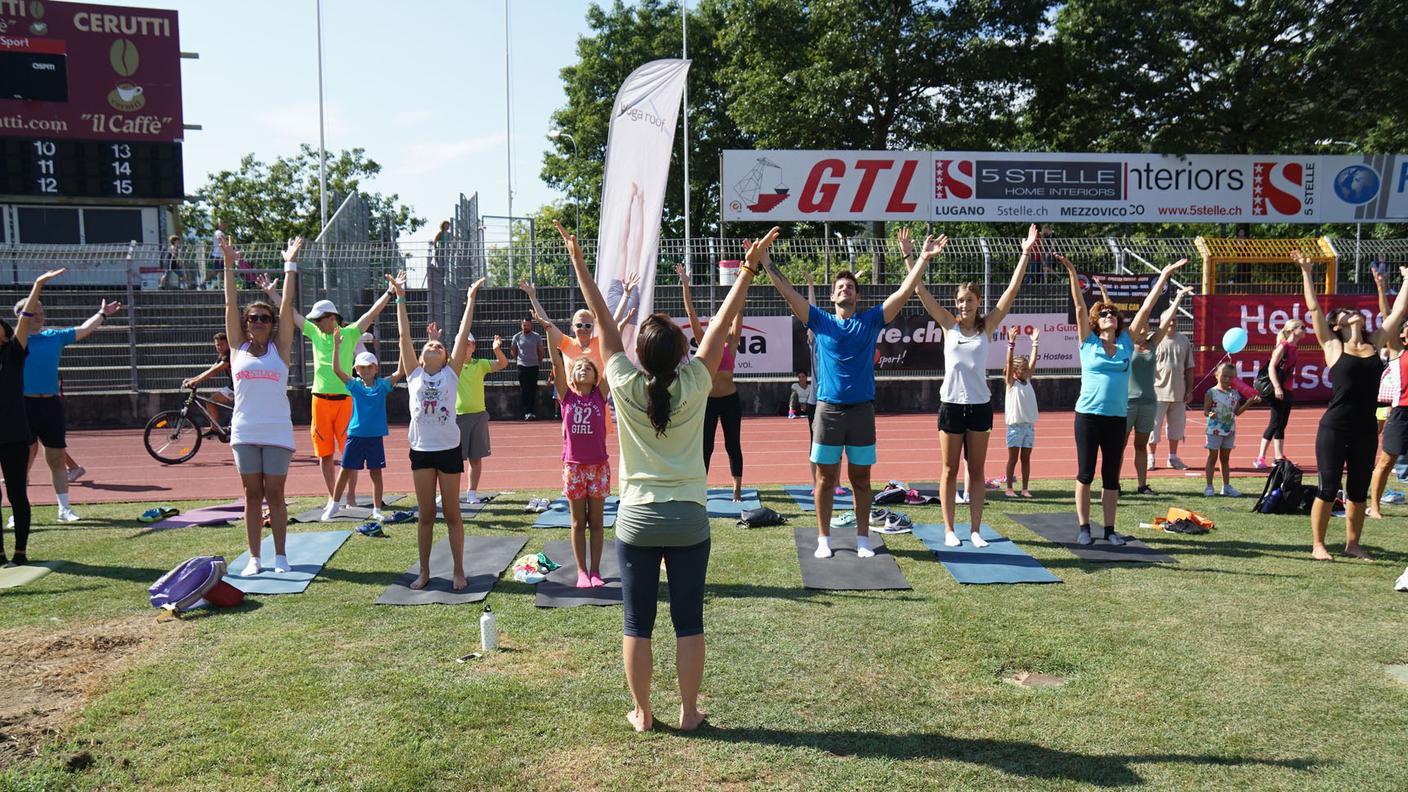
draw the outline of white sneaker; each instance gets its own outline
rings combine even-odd
[[[369,515],[369,519],[376,522],[384,522],[386,517],[374,506]]]
[[[57,517],[57,521],[63,523],[74,523],[79,521],[80,517],[70,509],[61,509],[58,510]]]
[[[968,494],[964,491],[960,491],[955,493],[955,502],[965,504],[969,503],[969,499]]]
[[[1175,470],[1185,470],[1189,468],[1176,454],[1170,454],[1168,461],[1168,467]]]
[[[1404,573],[1395,581],[1395,590],[1399,592],[1408,592],[1408,568],[1405,568]]]
[[[72,469],[69,469],[66,473],[68,483],[73,483],[83,476],[86,472],[86,469],[80,465]]]
[[[1223,486],[1220,494],[1225,497],[1232,497],[1234,498],[1241,497],[1241,493],[1229,484]]]
[[[1146,458],[1146,470],[1152,470],[1156,469],[1156,462],[1154,454],[1149,454]]]
[[[13,515],[7,519],[7,529],[13,530],[15,526]]]
[[[1216,494],[1216,492],[1212,486],[1206,486],[1203,494],[1206,497],[1214,497]]]
[[[274,565],[274,571],[277,573],[286,573],[290,571],[291,567],[287,559],[286,555],[276,555]]]
[[[240,574],[243,577],[249,577],[257,575],[261,570],[261,563],[259,557],[255,556],[250,558],[246,566]]]

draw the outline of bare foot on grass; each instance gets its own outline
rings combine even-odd
[[[1355,545],[1347,545],[1344,551],[1345,555],[1358,559],[1368,561],[1373,561],[1374,559],[1372,555],[1357,544]]]
[[[649,714],[633,709],[627,713],[627,718],[635,732],[644,732],[653,729],[653,717]]]
[[[1324,545],[1317,545],[1312,548],[1312,559],[1320,561],[1332,561],[1333,557]]]
[[[693,731],[700,727],[706,720],[707,714],[697,710],[691,713],[687,713],[682,708],[680,720],[680,731]]]

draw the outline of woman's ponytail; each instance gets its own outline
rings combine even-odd
[[[685,350],[685,340],[682,331],[666,314],[655,313],[640,322],[638,329],[637,348],[638,357],[646,375],[647,415],[658,437],[665,434],[670,422],[672,407],[669,389],[676,379],[679,364]]]

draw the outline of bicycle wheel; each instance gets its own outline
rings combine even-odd
[[[202,436],[199,426],[179,410],[170,410],[159,413],[151,418],[147,424],[144,433],[144,444],[147,451],[154,459],[166,464],[178,464],[188,460],[196,454],[201,444]]]

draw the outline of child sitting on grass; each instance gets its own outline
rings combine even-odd
[[[1038,349],[1040,330],[1034,327],[1030,335],[1031,351],[1028,357],[1016,357],[1014,353],[1018,332],[1016,326],[1008,326],[1008,346],[1004,371],[1006,387],[1004,418],[1008,451],[1005,482],[1006,486],[1005,497],[1014,498],[1015,468],[1020,458],[1022,481],[1021,497],[1033,497],[1028,487],[1038,410],[1034,389],[1030,382],[1039,358]]]
[[[604,586],[600,568],[604,537],[603,514],[605,498],[610,494],[611,474],[606,442],[606,399],[601,388],[602,378],[594,360],[588,356],[579,357],[564,366],[562,351],[554,345],[550,350],[553,360],[553,383],[561,409],[563,440],[563,494],[570,506],[572,548],[578,571],[577,588]],[[590,564],[587,563],[587,534],[590,528]]]
[[[324,519],[330,519],[345,503],[344,497],[351,470],[368,469],[373,487],[371,520],[379,522],[385,518],[380,511],[384,498],[382,471],[386,465],[383,438],[389,434],[386,412],[386,398],[405,373],[399,367],[388,377],[378,378],[379,362],[373,353],[364,351],[357,354],[354,365],[355,377],[350,377],[341,366],[340,348],[342,344],[342,334],[334,334],[333,372],[346,386],[352,400],[352,414],[348,428],[348,437],[340,465],[341,471],[335,486],[335,506],[331,513],[324,513]],[[404,273],[399,273],[397,280],[404,280]]]
[[[1244,402],[1241,389],[1234,387],[1235,371],[1231,362],[1224,362],[1217,367],[1217,386],[1206,391],[1203,411],[1207,419],[1206,431],[1208,455],[1205,467],[1205,497],[1212,497],[1216,494],[1229,497],[1240,497],[1241,493],[1230,485],[1230,454],[1235,445],[1235,419],[1260,399],[1254,393]],[[1220,493],[1216,493],[1213,486],[1214,467],[1220,463],[1221,468],[1222,486]]]

